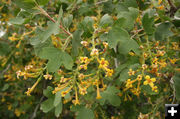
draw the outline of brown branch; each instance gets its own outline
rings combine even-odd
[[[169,5],[174,9],[176,9],[176,7],[171,0],[168,0]]]
[[[37,6],[43,15],[44,15],[48,18],[53,22],[56,23],[56,22],[45,10],[38,6]],[[63,30],[67,35],[72,36],[70,35],[72,34],[67,31],[66,30],[62,25],[59,25],[59,28]]]
[[[175,12],[179,9],[177,8],[176,7],[172,1],[170,0],[168,0],[168,2],[170,6],[170,15],[171,17],[174,16]]]

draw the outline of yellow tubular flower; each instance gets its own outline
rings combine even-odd
[[[96,99],[101,99],[102,98],[100,94],[99,86],[98,82],[96,86],[97,88],[97,95]]]
[[[35,83],[30,89],[29,87],[27,92],[24,92],[28,95],[26,96],[30,96],[30,94],[34,89],[41,80],[43,78],[39,77],[37,81]]]
[[[78,98],[78,94],[76,86],[75,89],[75,100],[72,101],[74,104],[75,105],[79,104],[80,105],[79,99]]]

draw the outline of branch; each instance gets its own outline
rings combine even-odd
[[[45,10],[38,6],[37,6],[43,15],[44,15],[48,18],[53,22],[56,23],[56,22]],[[59,25],[59,28],[63,30],[67,35],[72,36],[70,35],[72,34],[67,31],[66,30],[62,25]]]
[[[170,6],[170,16],[174,16],[174,13],[179,9],[177,8],[176,7],[172,1],[170,0],[168,0],[168,2]]]
[[[178,9],[176,7],[171,0],[168,0],[168,2],[171,7],[171,8],[176,9]]]
[[[30,119],[34,119],[36,116],[36,114],[40,105],[44,98],[44,96],[42,96],[39,103],[36,107]]]

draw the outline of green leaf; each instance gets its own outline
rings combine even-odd
[[[117,96],[117,92],[118,93],[121,91],[119,90],[115,87],[114,86],[110,86],[106,89],[107,90],[102,93],[102,98],[108,100],[109,103],[114,106],[119,106],[121,104],[121,100],[119,96]]]
[[[38,11],[32,8],[35,8],[36,4],[35,4],[34,0],[14,0],[13,3],[14,3],[19,7],[27,11],[28,12],[32,13],[33,12]]]
[[[11,50],[10,45],[8,43],[4,42],[0,42],[0,56],[7,55]]]
[[[21,17],[15,17],[17,18],[13,18],[9,20],[9,23],[13,24],[20,25],[24,23],[24,19]]]
[[[78,112],[77,117],[77,119],[94,119],[94,114],[92,110],[84,107],[85,108],[81,108]]]
[[[70,15],[68,16],[63,19],[63,23],[66,28],[70,28],[69,27],[71,24],[73,19],[73,15]]]
[[[126,40],[130,39],[130,37],[127,31],[122,28],[113,28],[109,31],[108,36],[107,43],[108,41],[108,43],[111,48],[115,48],[117,45],[119,41],[128,41]]]
[[[155,30],[154,25],[154,18],[153,17],[149,17],[149,14],[147,13],[143,16],[142,23],[142,24],[146,33],[149,35],[153,34]]]
[[[94,29],[93,28],[94,21],[91,17],[87,16],[87,18],[86,16],[82,22],[78,24],[78,29],[83,30],[84,31],[84,35],[87,36],[88,36],[92,33],[90,32],[93,32]]]
[[[78,50],[81,44],[80,45],[81,40],[81,36],[83,33],[83,31],[81,30],[77,30],[73,33],[72,46],[72,54],[75,56],[77,56],[79,52],[79,50]]]
[[[71,70],[73,65],[73,61],[71,56],[65,52],[62,51],[54,47],[48,47],[44,48],[40,54],[40,57],[44,59],[48,59],[48,62],[47,67],[49,72],[53,72],[57,71],[57,70],[62,64],[64,65],[66,69]]]
[[[112,17],[107,14],[105,14],[101,19],[99,25],[102,27],[107,27],[113,24],[113,22]]]
[[[50,86],[48,86],[46,90],[45,88],[43,91],[43,95],[47,97],[52,97],[54,95],[52,94],[53,88]]]
[[[5,84],[2,89],[2,91],[6,91],[9,87],[10,85],[9,84]]]
[[[42,102],[40,109],[45,113],[46,113],[53,109],[54,108],[53,101],[54,103],[54,98],[50,98],[46,100],[47,101]]]
[[[61,101],[55,108],[55,116],[58,117],[59,117],[62,112],[63,105]]]
[[[173,35],[173,33],[170,29],[172,26],[172,24],[168,22],[164,22],[166,23],[162,23],[159,25],[158,26],[156,29],[155,35],[155,39],[158,40],[164,40],[169,37]]]
[[[177,71],[173,77],[174,83],[174,84],[176,92],[176,97],[179,101],[180,99],[180,73],[178,72]]]
[[[127,29],[128,30],[132,30],[134,26],[134,23],[136,19],[138,16],[139,10],[135,8],[130,7],[129,9],[128,7],[128,11],[121,11],[119,12],[117,17],[119,18],[123,18],[126,20],[124,21],[123,22],[123,28]]]
[[[40,34],[39,41],[40,39],[41,43],[44,43],[53,33],[55,35],[59,33],[59,25],[56,23],[50,22],[48,25],[48,27],[44,32]]]
[[[57,23],[57,25],[58,23],[59,25],[62,18],[63,14],[63,10],[61,5],[59,12]]]
[[[121,82],[122,82],[126,81],[129,77],[128,72],[129,71],[126,67],[125,70],[124,68],[120,74],[120,76],[118,80]]]
[[[150,95],[157,95],[158,93],[157,91],[157,93],[151,90],[153,89],[148,85],[142,85],[141,88],[142,91],[145,92]]]
[[[61,91],[58,91],[55,95],[54,105],[55,107],[62,101],[61,96]]]
[[[131,39],[127,39],[129,40],[125,40],[121,41],[119,46],[118,51],[123,54],[128,54],[131,50],[135,52],[135,53],[139,55],[140,54],[139,45],[138,44],[135,40]]]
[[[35,0],[37,1],[39,5],[45,5],[50,1],[48,0]]]

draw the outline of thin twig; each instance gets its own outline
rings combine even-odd
[[[53,22],[56,23],[56,22],[45,10],[38,6],[37,6],[43,15],[44,15],[48,18]],[[59,25],[59,28],[63,30],[67,35],[71,36],[71,32],[70,34],[62,25]]]
[[[44,98],[44,96],[42,96],[38,105],[36,106],[34,111],[30,119],[34,119],[36,116],[36,114],[40,106],[40,105]]]

